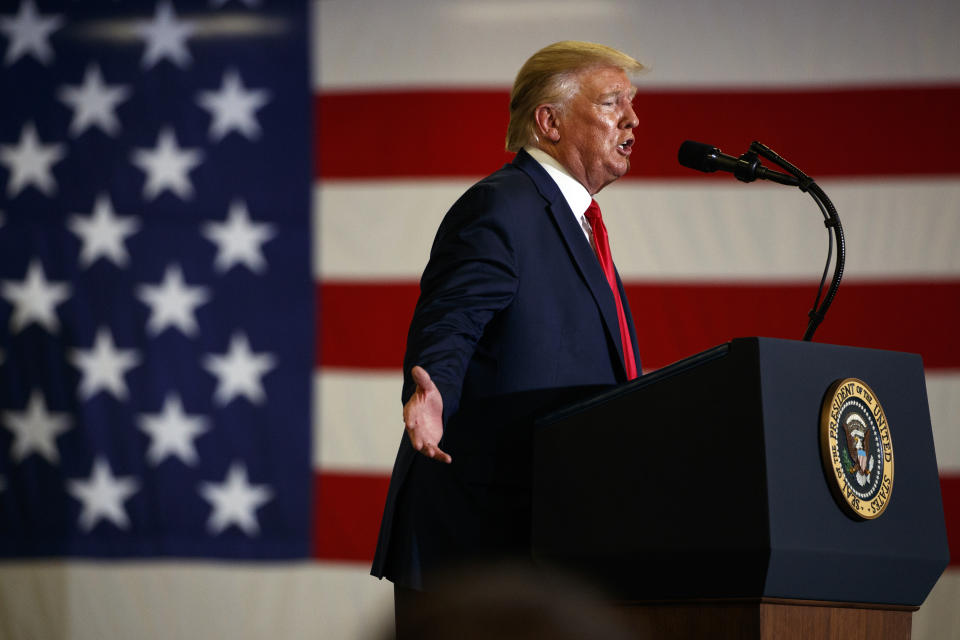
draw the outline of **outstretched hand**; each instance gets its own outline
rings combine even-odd
[[[443,433],[442,411],[443,405],[441,394],[425,369],[416,365],[411,371],[411,375],[417,386],[415,392],[403,407],[403,415],[406,432],[414,449],[427,457],[447,463],[453,462],[451,456],[440,449],[438,445]]]

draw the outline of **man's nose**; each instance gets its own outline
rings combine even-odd
[[[629,103],[622,119],[621,123],[621,127],[625,129],[632,129],[639,125],[639,120],[634,110],[632,103]]]

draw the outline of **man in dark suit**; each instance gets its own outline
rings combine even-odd
[[[464,562],[505,557],[529,558],[532,419],[545,408],[574,397],[564,391],[616,385],[636,376],[639,366],[636,337],[626,297],[611,260],[606,235],[592,196],[628,171],[637,118],[632,106],[635,90],[628,74],[638,73],[643,65],[619,51],[592,43],[560,42],[538,51],[521,68],[512,90],[507,148],[518,153],[513,162],[470,188],[450,209],[439,228],[420,285],[421,292],[408,335],[402,399],[405,430],[393,471],[372,574],[392,580],[401,590],[430,591],[435,574]]]

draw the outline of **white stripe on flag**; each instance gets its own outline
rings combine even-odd
[[[612,185],[597,198],[603,208],[618,269],[625,280],[670,279],[761,281],[818,279],[826,256],[827,240],[820,213],[812,199],[796,190],[769,184],[743,184],[730,180],[623,182]],[[316,187],[314,215],[315,277],[333,279],[418,280],[425,264],[436,229],[445,212],[471,183],[463,180],[375,181],[326,181]],[[829,180],[822,185],[838,209],[848,242],[847,280],[942,278],[960,275],[960,253],[955,246],[960,206],[960,180],[954,179],[897,179]]]
[[[947,640],[960,638],[960,609],[957,605],[960,601],[960,568],[952,568],[947,570],[936,584],[919,610],[913,615],[912,640]]]
[[[400,372],[376,372],[323,369],[315,375],[315,391],[319,396],[316,401],[321,410],[315,413],[314,430],[314,466],[327,471],[359,471],[389,474],[403,430],[400,398]],[[927,389],[938,463],[941,473],[960,473],[960,372],[937,372],[927,372]]]
[[[926,376],[926,385],[938,464],[941,474],[960,474],[960,371],[939,371],[935,373],[928,372]],[[953,552],[960,553],[960,549]]]
[[[319,410],[314,412],[313,464],[317,468],[327,471],[371,472],[389,474],[404,430],[400,397],[402,378],[400,370],[385,372],[357,371],[323,369],[314,375],[315,405]]]
[[[196,562],[138,562],[112,563],[36,561],[4,564],[0,569],[0,638],[69,638],[73,640],[203,638],[243,640],[318,638],[363,638],[386,637],[393,627],[392,583],[377,580],[355,566],[313,562],[251,564]]]

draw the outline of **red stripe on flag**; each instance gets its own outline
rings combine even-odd
[[[736,337],[759,336],[800,339],[806,327],[807,313],[812,305],[815,292],[814,284],[644,284],[627,282],[626,288],[637,329],[641,358],[645,371],[658,368]],[[960,281],[920,282],[843,283],[831,308],[814,338],[818,342],[920,353],[928,369],[960,367],[960,341],[954,328],[960,324]],[[319,315],[317,366],[368,369],[399,369],[402,364],[407,329],[419,291],[417,283],[368,283],[323,281],[316,287],[322,311]]]
[[[316,365],[368,369],[401,369],[408,328],[419,293],[419,285],[415,283],[345,282],[325,281],[316,286],[317,306],[316,320],[318,324],[315,359]]]
[[[489,174],[513,157],[504,150],[509,96],[505,91],[395,91],[386,90],[374,92],[328,93],[315,97],[315,168],[317,175],[326,178],[441,176],[479,176]],[[384,132],[376,135],[376,143],[369,139],[369,131],[378,125]]]
[[[950,566],[960,566],[960,475],[942,475],[940,479],[941,491],[946,524],[948,544],[951,551]]]
[[[628,284],[626,289],[634,315],[641,355],[645,368],[658,368],[681,357],[696,353],[736,337],[759,336],[800,339],[806,329],[808,312],[814,301],[816,287],[808,284]],[[815,341],[859,347],[920,353],[927,368],[960,368],[960,342],[954,329],[960,321],[960,281],[944,282],[849,283],[842,284],[825,320],[814,336]]]
[[[315,476],[314,540],[313,554],[316,559],[368,563],[372,560],[389,480],[389,475],[333,473],[323,472]],[[940,478],[949,545],[951,549],[960,549],[960,476],[945,475]],[[960,553],[952,552],[950,566],[960,566]]]
[[[917,175],[957,175],[960,171],[952,153],[960,144],[960,130],[955,121],[960,108],[960,86],[921,87],[908,86],[875,88],[682,91],[640,91],[635,103],[640,125],[637,129],[633,169],[628,178],[695,177],[697,173],[679,166],[676,159],[679,144],[686,139],[708,142],[735,156],[744,152],[752,140],[764,142],[812,176]],[[315,95],[315,165],[318,178],[366,178],[484,176],[510,159],[504,151],[509,99],[507,90],[384,90],[361,92],[329,92]],[[386,129],[374,146],[363,132],[369,131],[372,123]]]
[[[329,560],[356,561],[369,562],[373,556],[390,478],[382,474],[336,473],[323,472],[314,475],[313,541],[312,552],[314,557]]]

